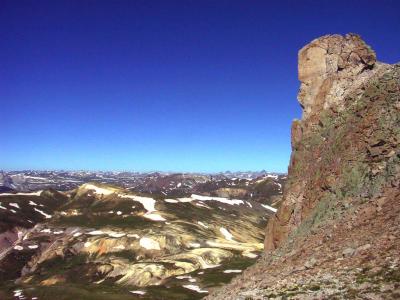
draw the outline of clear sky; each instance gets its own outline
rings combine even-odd
[[[293,119],[302,116],[296,97],[299,84],[297,78],[297,53],[300,48],[318,36],[330,33],[358,33],[377,51],[379,61],[394,63],[400,60],[400,1],[350,1],[282,1],[164,0],[158,1],[146,0],[112,1],[58,0],[6,1],[0,2],[0,118],[1,122],[0,169],[49,169],[203,171],[244,170],[266,170],[286,172],[290,154],[290,126]]]

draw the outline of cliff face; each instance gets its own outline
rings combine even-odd
[[[377,62],[375,52],[356,35],[343,36],[337,35],[324,36],[313,41],[299,51],[299,79],[301,83],[298,99],[303,109],[303,119],[292,123],[292,154],[289,169],[289,182],[284,193],[284,200],[280,210],[268,224],[265,245],[267,251],[277,248],[313,211],[320,202],[329,206],[332,202],[344,200],[350,202],[355,198],[372,198],[388,179],[392,175],[388,169],[399,166],[397,154],[399,144],[398,125],[398,68]]]
[[[299,51],[299,78],[301,83],[298,99],[303,109],[302,119],[294,121],[292,127],[292,153],[281,207],[267,225],[264,257],[225,287],[211,295],[210,299],[400,299],[400,200],[400,64],[390,65],[378,62],[374,51],[356,35],[350,34],[345,36],[335,35],[324,36],[313,41]]]

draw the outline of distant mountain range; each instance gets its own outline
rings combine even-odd
[[[59,191],[66,191],[74,189],[85,183],[92,182],[103,184],[110,184],[136,192],[150,194],[154,197],[162,198],[169,197],[181,197],[188,196],[193,193],[198,193],[206,195],[226,197],[238,197],[242,199],[250,199],[267,203],[271,196],[278,196],[282,194],[282,187],[286,180],[286,174],[272,173],[264,171],[252,172],[224,172],[212,174],[198,173],[176,173],[154,172],[149,173],[127,172],[98,172],[76,171],[29,171],[18,171],[0,172],[0,192],[29,192],[47,189],[53,189]]]

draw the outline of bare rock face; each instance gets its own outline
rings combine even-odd
[[[298,99],[303,109],[302,120],[295,120],[292,125],[292,152],[289,167],[288,183],[283,194],[282,206],[268,224],[265,245],[266,251],[275,250],[310,215],[318,203],[340,186],[340,180],[355,161],[360,158],[360,165],[368,161],[365,157],[374,151],[368,148],[368,140],[390,138],[388,129],[383,129],[385,126],[389,128],[395,124],[388,126],[379,115],[384,114],[377,104],[368,101],[378,98],[383,101],[386,93],[391,90],[398,92],[398,85],[392,77],[393,66],[377,62],[375,53],[357,34],[342,35],[327,35],[314,40],[299,51],[298,72],[301,83]],[[374,114],[364,109],[369,106],[379,112]],[[369,170],[377,167],[371,166],[364,166]],[[344,118],[355,118],[350,121]],[[385,78],[389,78],[389,85]]]
[[[301,49],[298,56],[298,65],[299,79],[301,83],[298,99],[304,110],[303,119],[306,119],[314,115],[318,114],[321,110],[333,107],[341,108],[344,96],[348,91],[349,87],[353,86],[358,77],[362,77],[367,78],[376,64],[376,57],[375,52],[357,35],[349,34],[345,36],[337,35],[330,35],[324,36],[313,41]]]

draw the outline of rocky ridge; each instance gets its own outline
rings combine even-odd
[[[375,53],[358,35],[350,34],[345,36],[329,35],[316,39],[299,51],[299,77],[301,84],[298,98],[303,110],[303,120],[294,120],[292,127],[292,151],[287,183],[284,191],[282,205],[275,216],[268,222],[265,244],[266,253],[260,261],[219,291],[210,295],[208,299],[394,299],[400,298],[400,264],[398,256],[400,252],[400,188],[400,65],[390,65],[377,62]]]

